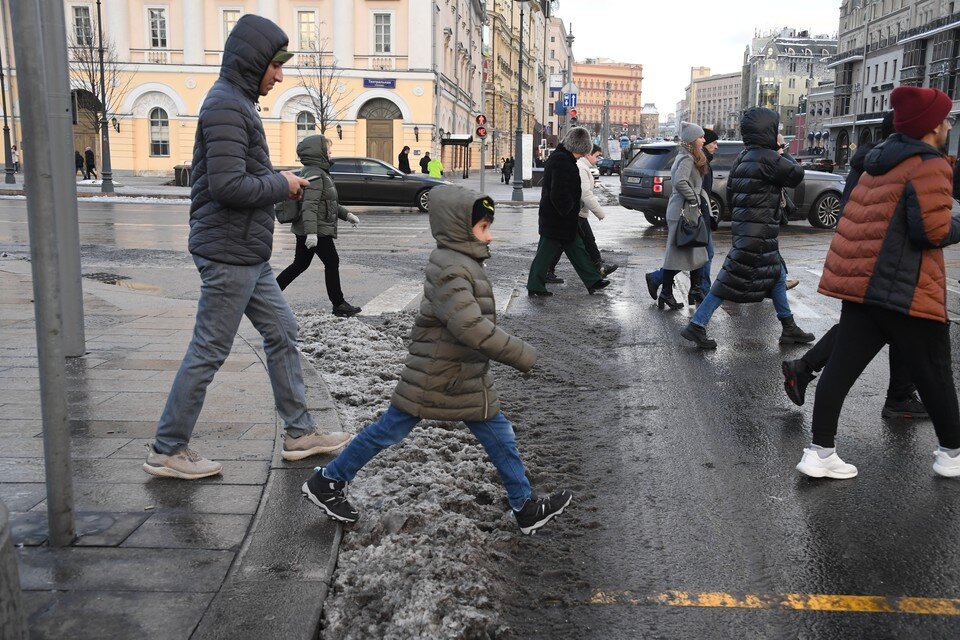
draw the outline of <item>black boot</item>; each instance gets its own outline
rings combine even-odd
[[[648,291],[652,299],[657,300],[659,295],[660,285],[656,284],[653,273],[647,273],[645,276]]]
[[[674,279],[676,272],[665,272],[661,292],[657,299],[657,307],[661,310],[668,306],[672,310],[680,310],[684,305],[676,300],[673,294],[673,289]]]
[[[691,283],[690,290],[688,294],[688,304],[691,306],[698,306],[703,300],[705,296],[702,289],[702,273],[700,269],[690,272],[690,277]]]
[[[699,349],[712,350],[717,348],[717,343],[708,337],[705,328],[690,322],[681,332],[682,337],[696,344]]]
[[[805,391],[810,382],[816,377],[810,369],[806,362],[801,359],[782,362],[782,372],[784,376],[784,389],[790,400],[797,406],[802,406],[805,401]]]
[[[783,329],[779,341],[780,344],[807,344],[815,341],[815,334],[805,332],[796,325],[793,316],[781,319]]]
[[[342,317],[349,317],[359,313],[363,310],[344,301],[339,304],[334,306],[332,311],[335,316]]]

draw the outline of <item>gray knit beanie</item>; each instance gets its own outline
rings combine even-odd
[[[568,131],[563,141],[563,146],[572,153],[587,155],[592,151],[593,143],[589,131],[583,127],[574,127]]]
[[[697,124],[685,122],[681,122],[681,131],[680,135],[681,141],[689,144],[693,142],[697,139],[704,136],[705,134],[704,130]]]

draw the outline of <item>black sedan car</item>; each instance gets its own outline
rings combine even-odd
[[[337,157],[331,159],[330,173],[336,186],[340,203],[344,205],[359,205],[416,207],[423,212],[427,212],[429,205],[429,191],[434,187],[447,182],[421,174],[404,174],[394,167],[378,159],[358,157]]]

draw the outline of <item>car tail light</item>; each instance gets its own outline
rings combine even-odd
[[[663,185],[661,184],[654,184],[652,189],[654,193],[662,193],[663,189]],[[655,180],[657,180],[656,177]]]
[[[653,178],[653,183],[656,185],[662,184],[663,182],[663,178],[658,176]]]

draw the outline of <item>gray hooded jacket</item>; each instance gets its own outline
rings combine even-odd
[[[501,362],[524,372],[529,371],[535,363],[536,353],[532,346],[498,328],[492,287],[481,263],[490,256],[488,245],[476,239],[472,231],[471,216],[474,203],[483,198],[482,194],[457,186],[444,186],[431,189],[429,214],[431,230],[438,247],[432,252],[426,270],[423,299],[411,333],[411,342],[405,368],[392,398],[392,404],[402,411],[421,418],[448,421],[486,421],[501,411],[490,370],[489,360]]]
[[[239,19],[226,41],[220,76],[206,97],[200,111],[193,155],[189,247],[191,253],[215,262],[238,265],[254,265],[268,261],[272,251],[274,221],[273,205],[288,197],[288,181],[273,170],[261,120],[256,108],[261,80],[275,52],[287,45],[288,38],[277,25],[264,18],[248,14]]]
[[[300,175],[311,180],[310,186],[304,188],[300,219],[292,224],[291,231],[296,235],[314,235],[337,238],[338,219],[347,220],[348,210],[339,204],[336,187],[328,171],[331,165],[325,138],[321,134],[305,137],[298,145],[297,154],[304,166]]]

